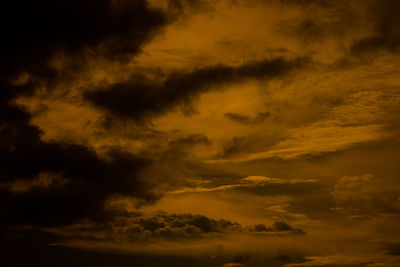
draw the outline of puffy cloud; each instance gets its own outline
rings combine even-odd
[[[159,211],[151,215],[144,215],[133,213],[123,213],[108,222],[99,224],[94,221],[88,221],[65,228],[66,231],[70,231],[77,236],[86,237],[90,236],[95,237],[102,236],[107,239],[111,239],[118,242],[151,242],[158,239],[172,240],[202,238],[210,238],[227,235],[236,234],[305,234],[303,230],[295,228],[283,221],[279,221],[270,226],[259,224],[252,226],[244,226],[238,223],[223,219],[215,220],[203,215],[189,214],[170,214],[163,211]]]

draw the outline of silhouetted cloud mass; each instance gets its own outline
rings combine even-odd
[[[31,114],[12,103],[19,96],[33,95],[36,88],[41,85],[51,88],[53,83],[67,73],[68,69],[58,70],[50,62],[57,53],[63,53],[79,65],[73,64],[68,68],[81,67],[80,57],[88,52],[114,60],[125,60],[139,51],[140,47],[168,22],[167,15],[160,10],[151,8],[146,1],[113,1],[109,0],[91,1],[17,1],[2,2],[1,20],[2,38],[0,49],[2,61],[0,65],[0,158],[0,182],[13,182],[34,180],[39,175],[50,172],[62,176],[68,183],[59,187],[34,188],[23,194],[15,193],[3,187],[0,192],[1,206],[6,211],[1,214],[2,224],[65,224],[80,218],[89,216],[101,216],[101,209],[107,197],[113,194],[127,194],[146,199],[155,199],[146,183],[138,180],[138,173],[149,161],[115,149],[106,153],[107,159],[100,158],[91,148],[80,144],[46,143],[41,140],[42,131],[31,124]],[[23,73],[28,73],[28,78],[21,82],[15,82]]]
[[[140,122],[144,120],[161,114],[179,105],[186,104],[190,104],[193,98],[204,92],[211,90],[217,85],[222,86],[226,84],[252,79],[256,79],[267,80],[276,78],[280,78],[311,63],[309,58],[304,57],[288,60],[283,58],[247,63],[236,67],[221,65],[212,66],[196,69],[190,72],[171,73],[161,84],[152,84],[151,82],[134,79],[125,82],[113,84],[93,91],[87,91],[84,96],[86,100],[98,107],[104,109],[117,118],[125,119]]]
[[[151,216],[132,213],[122,213],[118,215],[111,221],[103,223],[89,222],[81,224],[76,224],[66,229],[79,234],[83,231],[83,239],[89,235],[95,236],[101,232],[107,233],[106,236],[114,237],[116,241],[120,241],[136,242],[140,241],[144,242],[151,241],[155,238],[159,238],[169,240],[197,238],[204,238],[210,235],[216,234],[220,235],[239,234],[253,233],[254,234],[306,234],[303,230],[291,226],[283,221],[278,221],[269,226],[262,224],[258,224],[250,226],[244,226],[238,223],[223,219],[215,220],[203,215],[193,214],[170,214],[163,211],[159,211]]]

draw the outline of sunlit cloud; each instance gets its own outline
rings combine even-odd
[[[273,178],[261,176],[251,176],[241,179],[238,183],[234,184],[224,185],[213,187],[200,187],[184,188],[169,192],[170,194],[193,193],[209,192],[218,191],[223,191],[238,188],[265,186],[269,184],[285,184],[308,183],[314,183],[318,181],[315,179],[305,179],[297,178],[291,179]]]

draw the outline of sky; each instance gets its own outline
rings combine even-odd
[[[1,7],[0,78],[0,233],[1,266],[208,266],[217,267],[400,266],[400,75],[400,2],[396,0],[40,0],[5,0]]]

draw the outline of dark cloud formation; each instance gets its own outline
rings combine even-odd
[[[22,193],[17,190],[10,190],[10,186],[0,187],[1,224],[35,224],[44,225],[67,224],[84,217],[99,217],[106,216],[102,211],[104,203],[109,196],[117,194],[134,196],[146,200],[154,200],[155,198],[148,183],[138,179],[138,173],[151,162],[150,161],[115,149],[107,152],[105,158],[101,158],[90,148],[82,145],[74,144],[45,143],[40,140],[40,131],[35,127],[28,124],[28,114],[16,108],[9,107],[14,111],[13,115],[23,120],[3,121],[3,128],[1,132],[2,141],[0,149],[0,177],[2,185],[19,183],[32,184],[40,176],[46,174],[60,176],[65,183],[57,182],[58,186],[53,186],[51,179],[47,185],[29,187]]]
[[[106,216],[101,210],[105,201],[109,196],[117,194],[130,195],[147,200],[155,199],[149,187],[145,182],[138,180],[138,172],[148,165],[149,161],[115,149],[106,153],[105,158],[100,158],[90,147],[76,144],[44,143],[41,139],[41,131],[30,123],[31,115],[25,110],[12,104],[15,99],[21,96],[32,96],[39,85],[48,89],[52,87],[57,80],[67,75],[69,70],[84,67],[83,59],[87,53],[113,60],[124,60],[137,53],[143,43],[148,40],[168,22],[168,15],[157,9],[151,8],[146,1],[139,0],[125,1],[102,0],[98,1],[51,1],[45,0],[37,1],[7,1],[2,4],[0,23],[2,32],[0,78],[0,180],[2,185],[0,190],[1,224],[64,224],[73,222],[80,218]],[[62,177],[64,183],[53,186],[51,180],[48,185],[28,186],[37,183],[38,176],[50,173]],[[57,69],[49,63],[57,53],[63,53],[71,59],[71,65],[63,69]],[[24,190],[9,190],[22,182],[25,186]]]
[[[136,53],[144,41],[148,40],[152,33],[157,30],[167,22],[167,17],[159,10],[151,9],[146,1],[141,0],[125,1],[115,1],[107,0],[93,1],[89,0],[81,1],[76,0],[68,1],[56,1],[42,0],[33,2],[24,0],[8,1],[2,4],[2,14],[1,18],[2,36],[3,41],[0,46],[2,62],[0,71],[3,79],[5,75],[14,75],[21,71],[25,71],[42,76],[47,75],[53,71],[46,66],[47,61],[59,50],[72,54],[81,53],[86,49],[92,50],[97,56],[102,55],[113,58]]]
[[[236,67],[219,65],[202,68],[189,72],[172,73],[162,84],[156,84],[134,78],[125,82],[112,84],[94,91],[89,91],[84,94],[85,99],[94,105],[107,111],[114,116],[118,118],[140,122],[151,117],[159,115],[177,106],[190,103],[194,97],[206,91],[210,90],[214,86],[234,82],[238,82],[249,79],[271,79],[280,77],[304,66],[310,62],[309,58],[302,57],[291,60],[280,58],[249,63]]]
[[[3,211],[1,215],[1,224],[8,224],[56,225],[73,223],[78,219],[87,217],[102,220],[108,215],[103,206],[108,197],[114,195],[126,195],[154,201],[155,196],[151,193],[151,189],[148,184],[138,179],[138,172],[148,164],[144,159],[119,151],[108,151],[109,160],[100,159],[95,152],[83,146],[76,145],[42,144],[32,147],[18,148],[11,152],[1,151],[1,175],[3,181],[21,181],[21,179],[31,179],[45,172],[52,172],[61,175],[66,181],[62,186],[34,187],[27,191],[21,193],[2,188],[0,191],[1,207]]]
[[[373,33],[369,36],[363,39],[358,40],[352,44],[350,48],[352,53],[356,55],[361,55],[368,52],[375,52],[381,50],[385,50],[391,52],[399,52],[400,42],[400,18],[397,11],[400,9],[400,2],[395,0],[377,0],[370,6],[369,15],[374,24]]]
[[[252,233],[257,234],[305,234],[303,230],[293,227],[282,221],[276,222],[270,226],[259,224],[252,226],[244,226],[238,223],[223,219],[215,220],[202,215],[190,214],[170,214],[163,211],[160,211],[152,216],[143,216],[139,214],[124,212],[114,220],[103,224],[93,223],[77,224],[70,227],[73,231],[79,230],[76,233],[86,236],[91,233],[94,236],[105,236],[113,239],[117,241],[150,241],[154,239],[171,239],[173,240],[185,238],[200,238],[212,234]],[[94,235],[103,231],[106,235]]]
[[[294,233],[298,233],[302,234],[306,233],[302,230],[297,228],[295,228],[283,221],[276,221],[272,226],[268,227],[263,224],[257,224],[248,228],[248,231],[252,232],[256,232],[260,233],[265,232],[285,232],[290,231]]]
[[[257,124],[262,122],[271,115],[270,114],[269,112],[258,112],[256,116],[257,117],[251,118],[248,116],[243,115],[235,113],[228,113],[224,114],[224,116],[233,121],[243,124]]]

